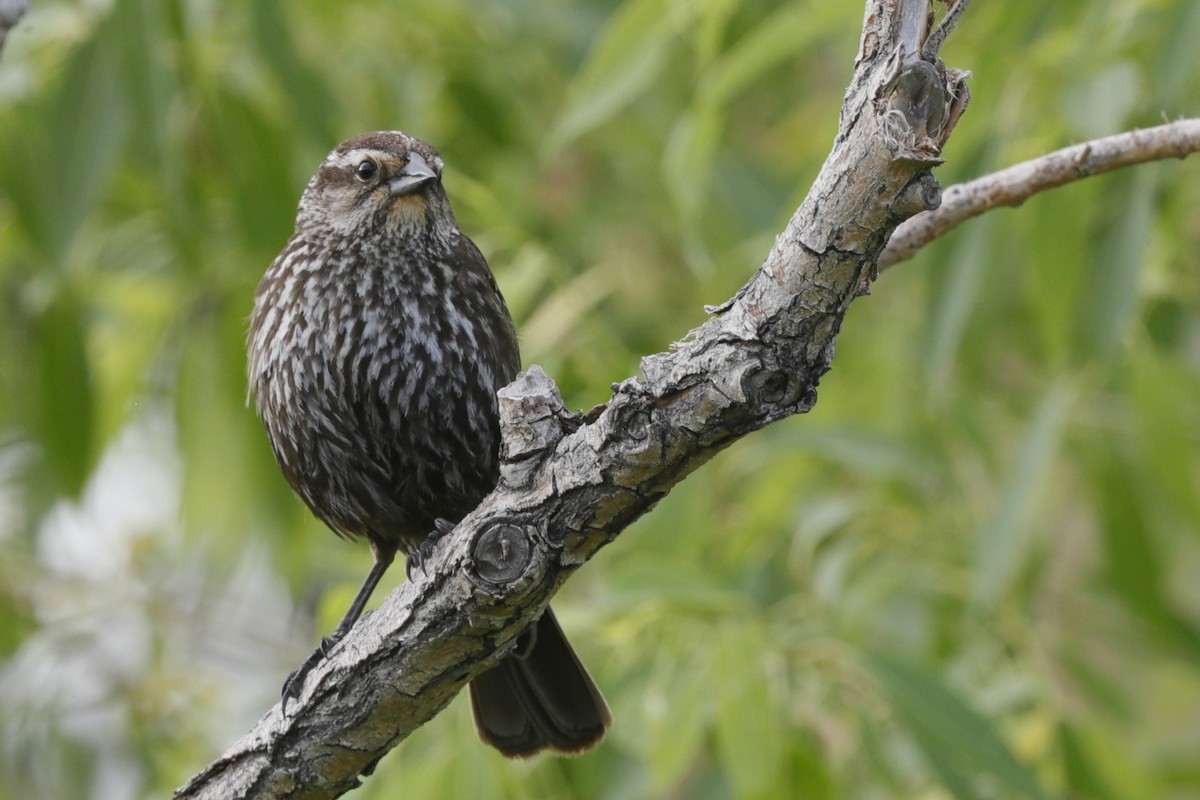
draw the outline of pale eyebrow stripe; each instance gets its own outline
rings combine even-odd
[[[356,148],[341,154],[332,154],[327,161],[330,166],[341,167],[355,165],[368,156],[379,162],[384,162],[393,157],[391,153],[371,148]]]

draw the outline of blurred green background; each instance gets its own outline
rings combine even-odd
[[[231,744],[277,700],[280,682],[339,617],[371,560],[366,547],[342,543],[311,519],[280,478],[245,396],[243,340],[255,282],[289,235],[300,189],[334,143],[365,130],[401,128],[434,142],[447,161],[446,183],[461,224],[488,255],[521,329],[525,362],[544,365],[577,409],[605,400],[611,383],[636,373],[639,355],[664,349],[748,278],[805,192],[829,148],[858,43],[860,4],[752,0],[455,0],[433,4],[259,0],[43,1],[11,35],[0,60],[0,799],[162,797]],[[1194,798],[1200,790],[1200,158],[1150,165],[1073,185],[971,223],[885,275],[851,311],[816,410],[741,441],[690,478],[570,582],[556,602],[562,621],[612,703],[616,721],[605,747],[578,759],[508,763],[476,741],[463,699],[389,755],[354,798]],[[1200,5],[1192,0],[1083,0],[1052,3],[974,3],[945,51],[949,64],[974,71],[972,104],[936,173],[946,186],[1068,144],[1200,111]]]

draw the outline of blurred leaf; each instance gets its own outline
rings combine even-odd
[[[1098,237],[1093,256],[1094,267],[1083,297],[1083,335],[1088,351],[1104,358],[1111,357],[1122,344],[1138,306],[1138,288],[1142,265],[1157,204],[1157,196],[1162,164],[1149,164],[1109,177],[1108,223]]]
[[[704,0],[695,5],[699,6],[694,34],[693,36],[697,67],[702,70],[708,67],[719,54],[731,20],[741,4],[741,0]]]
[[[1186,101],[1188,89],[1194,89],[1197,64],[1200,59],[1200,49],[1194,46],[1196,41],[1200,40],[1200,4],[1185,1],[1163,9],[1167,38],[1165,44],[1158,47],[1158,58],[1153,70],[1154,80],[1153,108],[1181,108]]]
[[[1139,471],[1115,453],[1095,455],[1094,466],[1098,473],[1095,488],[1106,550],[1105,571],[1107,581],[1131,611],[1138,615],[1162,644],[1175,650],[1195,663],[1200,663],[1200,633],[1195,624],[1178,614],[1168,603],[1166,592],[1166,566],[1139,483]]]
[[[289,133],[315,141],[320,148],[329,149],[337,140],[334,123],[336,106],[323,74],[306,63],[297,54],[287,21],[280,12],[281,0],[255,0],[253,7],[256,39],[262,54],[293,108],[292,118],[297,123]]]
[[[67,289],[59,291],[49,306],[36,316],[31,330],[37,381],[31,398],[38,441],[54,474],[67,494],[73,496],[80,492],[96,458],[93,431],[94,402],[91,370],[88,359],[84,308]]]
[[[141,166],[152,173],[152,179],[159,189],[162,207],[181,263],[194,268],[199,257],[198,249],[206,238],[197,204],[188,182],[188,176],[195,173],[197,166],[184,156],[191,144],[179,129],[178,110],[182,104],[194,102],[181,84],[176,70],[172,69],[172,56],[178,59],[185,46],[169,21],[173,6],[158,0],[126,0],[115,7],[113,24],[119,37],[121,60],[121,76],[126,96],[137,100],[130,103],[130,143]]]
[[[676,34],[677,25],[671,14],[664,13],[665,0],[626,0],[596,40],[572,84],[565,110],[549,135],[547,149],[554,152],[601,124],[647,89],[663,69],[670,51],[669,44]]]
[[[820,39],[836,18],[813,15],[813,9],[785,4],[764,19],[751,31],[742,37],[723,54],[702,77],[698,92],[703,104],[716,108],[723,108],[746,89],[785,61],[797,59],[811,43]]]
[[[845,795],[839,790],[827,753],[823,752],[817,742],[808,737],[802,737],[802,741],[797,742],[793,749],[793,776],[794,796],[806,800],[832,800]]]
[[[217,141],[223,160],[233,184],[231,198],[236,204],[237,212],[234,220],[246,244],[255,251],[264,254],[273,253],[282,247],[293,228],[299,193],[291,175],[292,138],[284,125],[270,118],[258,105],[232,91],[222,90],[214,96]],[[240,271],[241,265],[228,265]]]
[[[738,797],[778,797],[784,759],[783,730],[778,707],[765,671],[766,640],[764,631],[752,624],[732,622],[723,626],[718,640],[713,677],[717,693],[715,729],[718,756]]]
[[[1022,208],[1023,214],[1015,227],[1018,234],[1037,245],[1028,249],[1030,261],[1025,279],[1024,301],[1029,304],[1035,325],[1039,331],[1047,369],[1069,370],[1081,359],[1076,348],[1076,329],[1078,325],[1079,299],[1094,267],[1087,248],[1080,245],[1092,235],[1088,221],[1083,215],[1058,213],[1065,206],[1094,206],[1102,197],[1101,188],[1093,182],[1084,182],[1033,197]]]
[[[7,158],[0,162],[0,175],[32,241],[53,262],[61,262],[93,205],[109,179],[126,136],[128,114],[119,79],[119,50],[114,45],[114,25],[104,23],[95,37],[84,42],[72,56],[58,93],[41,106],[27,109],[26,125],[6,131]]]
[[[1147,525],[1140,495],[1132,475],[1133,469],[1114,454],[1105,461],[1096,459],[1099,474],[1096,483],[1097,499],[1107,552],[1107,568],[1109,581],[1130,605],[1144,613],[1157,614],[1164,581],[1164,569],[1152,532]]]
[[[1025,561],[1035,531],[1030,522],[1035,501],[1046,485],[1068,415],[1078,392],[1074,387],[1060,382],[1049,389],[1039,405],[1019,456],[1001,496],[999,506],[979,535],[975,563],[972,602],[978,607],[990,609],[1008,588]]]
[[[1137,66],[1129,61],[1119,61],[1085,77],[1066,97],[1066,111],[1072,116],[1076,128],[1084,138],[1096,138],[1109,135],[1119,130],[1143,96],[1141,74]]]
[[[705,197],[712,174],[712,163],[724,126],[724,115],[716,107],[705,104],[680,118],[672,131],[664,153],[663,170],[667,186],[671,191],[673,200],[679,207],[685,222],[694,222]]]
[[[523,350],[527,353],[552,352],[561,347],[564,339],[577,328],[579,319],[586,316],[599,304],[614,292],[616,281],[612,271],[594,267],[577,275],[564,285],[543,298],[536,313],[531,314],[522,327]]]
[[[235,532],[244,531],[257,516],[275,522],[279,519],[305,519],[274,464],[258,421],[245,403],[244,354],[239,319],[242,315],[230,312],[208,319],[209,325],[196,324],[180,355],[176,411],[181,448],[184,458],[183,514],[192,530],[221,534],[214,542],[234,553],[245,549]],[[261,524],[261,532],[278,532],[277,528]]]
[[[989,786],[1002,789],[1001,795],[1035,798],[1046,798],[1034,774],[1017,760],[994,726],[943,685],[937,676],[917,666],[875,653],[867,657],[866,664],[879,680],[900,721],[921,747],[930,763],[960,800],[993,796]]]
[[[36,621],[31,618],[30,610],[15,593],[15,583],[10,576],[0,573],[0,627],[0,660],[7,660],[18,649],[22,641],[36,630]],[[15,568],[10,555],[10,563],[4,565],[3,569]],[[11,583],[12,590],[8,589]]]
[[[818,37],[825,27],[813,23],[811,10],[785,5],[768,16],[712,63],[701,76],[692,107],[674,126],[664,152],[663,169],[667,184],[686,221],[691,223],[708,191],[714,157],[721,140],[728,105],[748,86],[788,59],[795,59],[808,43]]]
[[[1162,797],[1161,788],[1143,771],[1139,769],[1121,744],[1098,728],[1083,728],[1071,725],[1062,725],[1059,731],[1068,785],[1073,795],[1090,800],[1151,800]]]
[[[1200,533],[1200,487],[1195,479],[1199,475],[1195,442],[1180,433],[1193,429],[1200,412],[1200,405],[1197,401],[1200,379],[1193,371],[1167,363],[1153,352],[1147,352],[1133,361],[1130,389],[1140,431],[1144,457],[1153,474],[1153,481],[1188,519],[1193,533]]]
[[[614,578],[601,601],[606,609],[617,610],[634,608],[651,601],[676,605],[679,609],[693,611],[729,612],[745,603],[745,598],[722,582],[718,575],[686,559],[677,559],[672,561],[646,560],[631,563]]]
[[[857,470],[896,475],[916,480],[936,469],[936,462],[926,453],[899,439],[865,430],[860,426],[846,426],[819,428],[811,426],[794,426],[770,443],[770,447],[814,453]]]
[[[1121,687],[1107,676],[1083,654],[1071,649],[1065,649],[1061,657],[1063,667],[1078,689],[1085,693],[1089,707],[1093,712],[1103,710],[1107,715],[1121,723],[1129,723],[1133,714],[1130,699],[1121,691]]]
[[[890,735],[890,731],[884,731],[868,714],[860,713],[856,721],[861,734],[861,745],[866,763],[885,788],[884,797],[903,797],[903,792],[892,765],[887,749],[894,746],[895,739]]]
[[[703,748],[713,713],[713,705],[705,700],[711,695],[714,676],[700,665],[692,652],[672,641],[671,648],[654,659],[657,666],[653,680],[648,683],[645,705],[646,728],[644,742],[651,779],[651,788],[654,796],[661,796],[684,779]]]
[[[954,367],[963,333],[977,299],[992,242],[992,215],[973,221],[959,234],[951,257],[948,280],[941,286],[930,310],[931,339],[926,358],[926,380],[930,393],[935,395],[945,390]]]
[[[53,163],[56,172],[67,177],[66,183],[52,182],[51,207],[45,210],[57,220],[56,232],[62,241],[58,253],[63,252],[109,179],[125,139],[128,113],[119,80],[118,47],[114,45],[119,32],[109,23],[97,39],[81,48],[66,75],[63,92],[47,120],[51,132],[48,150],[42,153],[42,159],[27,167],[37,171],[37,180],[45,180],[45,163]]]
[[[168,51],[164,38],[168,38],[166,21],[167,5],[159,0],[125,0],[114,7],[112,21],[115,49],[121,55],[120,74],[125,93],[138,101],[129,103],[129,115],[132,121],[130,138],[140,157],[156,170],[177,166],[173,172],[178,173],[178,160],[166,157],[170,143],[168,129],[170,105],[179,88],[165,55]]]

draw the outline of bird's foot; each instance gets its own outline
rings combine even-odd
[[[282,715],[286,716],[288,702],[294,699],[298,701],[302,694],[306,677],[314,668],[324,660],[340,638],[330,636],[322,639],[318,646],[301,665],[286,678],[282,688],[281,711]]]
[[[425,563],[431,558],[435,550],[437,543],[454,529],[455,523],[439,517],[434,523],[434,528],[420,544],[417,548],[408,554],[405,567],[406,577],[411,581],[414,571],[423,572]]]

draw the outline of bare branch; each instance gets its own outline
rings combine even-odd
[[[1200,119],[1185,119],[1152,128],[1124,133],[1069,147],[947,189],[940,207],[914,216],[897,229],[878,262],[881,269],[905,261],[930,242],[968,220],[1000,206],[1018,206],[1034,194],[1078,180],[1129,166],[1170,158],[1182,158],[1200,150]]]
[[[955,28],[960,17],[967,7],[969,0],[946,0],[949,7],[946,13],[926,40],[921,52],[925,60],[933,61],[938,57],[941,47],[945,40]]]

